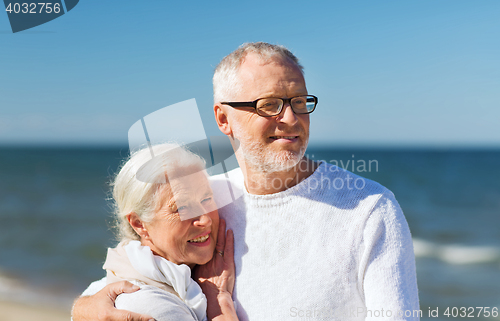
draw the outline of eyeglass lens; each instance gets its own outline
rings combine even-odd
[[[266,98],[258,100],[256,108],[259,114],[267,116],[272,116],[276,115],[280,113],[284,103],[283,99],[277,98]],[[308,96],[302,96],[298,97],[294,97],[290,102],[291,106],[293,110],[296,114],[305,114],[310,112],[314,109],[315,105],[315,98]]]

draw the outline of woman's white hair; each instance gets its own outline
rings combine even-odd
[[[115,225],[118,240],[140,240],[139,236],[130,225],[126,216],[130,213],[136,213],[143,222],[150,222],[165,201],[165,189],[168,185],[168,179],[187,171],[205,171],[205,160],[197,155],[174,143],[164,143],[144,148],[134,153],[126,160],[111,184],[112,190]],[[146,171],[140,169],[148,162]],[[152,162],[152,154],[156,156]]]
[[[285,60],[287,60],[299,68],[303,74],[303,68],[297,57],[290,52],[286,47],[279,45],[275,45],[263,42],[255,42],[253,43],[245,43],[237,49],[222,59],[214,71],[213,81],[214,103],[219,103],[223,101],[228,101],[234,99],[233,97],[241,91],[241,87],[238,75],[239,69],[248,53],[252,53],[258,55],[258,57],[264,61],[268,61],[272,58],[279,58]]]

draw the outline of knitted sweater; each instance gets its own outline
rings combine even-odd
[[[238,168],[228,173],[231,191],[224,174],[212,178],[212,185],[219,204],[229,204],[219,209],[219,215],[227,221],[227,227],[234,231],[235,243],[236,285],[233,293],[239,320],[419,320],[419,307],[413,246],[409,228],[400,207],[391,192],[379,184],[329,164],[322,163],[312,175],[297,185],[282,192],[269,195],[254,195],[246,193],[242,171]],[[83,295],[90,295],[101,289],[106,283],[101,280],[91,285]],[[236,196],[236,201],[229,202],[231,195]]]
[[[244,187],[243,174],[239,168],[228,173],[233,194],[240,197],[234,202],[219,200],[222,204],[229,204],[218,211],[226,221],[227,227],[234,231],[235,239],[236,284],[233,296],[240,320],[370,320],[418,320],[419,307],[413,246],[409,228],[400,207],[391,192],[379,184],[329,164],[321,163],[317,170],[309,177],[297,185],[282,192],[269,195],[254,195],[247,193]],[[222,175],[214,178],[213,187],[215,195],[226,197],[229,193],[219,193],[228,186]]]

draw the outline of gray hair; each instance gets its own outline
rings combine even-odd
[[[239,93],[241,89],[241,85],[239,83],[239,69],[245,58],[250,53],[256,54],[261,60],[266,61],[276,57],[286,61],[287,60],[299,68],[299,69],[303,74],[303,67],[299,62],[298,58],[289,51],[286,47],[279,45],[275,45],[263,42],[256,42],[252,43],[245,43],[237,49],[222,59],[222,60],[215,69],[213,79],[214,102],[218,103],[222,101],[233,99],[234,95]]]
[[[151,146],[152,151],[155,156],[153,166],[149,166],[147,172],[147,176],[137,177],[141,168],[152,159],[151,154],[151,149],[148,147],[141,149],[134,153],[126,160],[111,184],[112,189],[114,218],[115,222],[115,229],[118,241],[131,240],[140,240],[140,237],[130,225],[126,216],[130,213],[136,213],[143,222],[151,222],[154,216],[164,203],[165,188],[169,186],[166,182],[166,172],[171,179],[176,174],[193,169],[201,171],[205,171],[205,160],[197,155],[174,143],[165,143]],[[175,152],[168,152],[175,150]]]

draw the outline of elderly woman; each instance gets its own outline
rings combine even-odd
[[[115,303],[116,308],[150,315],[158,321],[167,320],[199,320],[214,319],[237,320],[231,298],[234,282],[233,240],[231,231],[228,231],[226,240],[224,220],[219,223],[218,212],[206,174],[204,161],[196,155],[174,144],[161,144],[135,152],[124,165],[113,182],[113,197],[115,208],[116,222],[120,242],[116,248],[109,249],[104,267],[107,271],[107,283],[126,280],[141,287],[139,291],[119,295]],[[191,278],[191,270],[199,264],[203,275],[210,276],[200,282],[201,286]],[[202,286],[207,295],[202,292]],[[209,308],[207,313],[207,298]]]

